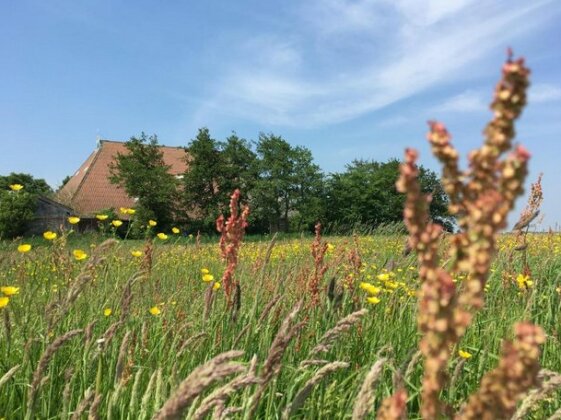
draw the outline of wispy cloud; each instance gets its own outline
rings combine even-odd
[[[530,87],[529,94],[529,103],[537,103],[552,102],[561,100],[561,87],[559,86],[543,83],[545,84],[537,84]]]
[[[472,91],[466,91],[444,101],[444,102],[431,108],[430,109],[431,113],[455,113],[478,112],[488,109],[488,106],[482,94]]]
[[[230,63],[214,87],[216,97],[213,102],[223,104],[231,115],[269,124],[297,126],[317,126],[349,120],[425,91],[437,83],[449,83],[474,76],[471,66],[494,52],[500,51],[517,37],[526,34],[561,11],[561,7],[547,0],[539,2],[477,2],[470,0],[451,2],[444,0],[356,1],[330,0],[300,9],[302,21],[310,24],[295,32],[288,43],[273,34],[243,48],[244,55],[238,61]],[[442,105],[442,110],[467,112],[486,105],[473,93],[465,93]],[[555,97],[557,93],[541,93],[541,99]]]

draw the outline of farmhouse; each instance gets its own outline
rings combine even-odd
[[[110,182],[110,164],[114,162],[118,153],[127,154],[128,152],[124,142],[105,140],[100,140],[97,147],[80,167],[67,183],[57,192],[57,200],[74,210],[75,214],[85,218],[90,218],[100,211],[108,208],[135,207],[135,198],[128,196],[125,190]],[[186,150],[181,147],[174,147],[160,146],[164,161],[170,168],[171,173],[179,177],[184,173],[187,167],[186,162]]]

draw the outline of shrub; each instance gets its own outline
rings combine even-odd
[[[29,223],[33,220],[36,207],[36,196],[30,193],[22,191],[12,191],[0,190],[0,238],[13,238],[22,235],[28,227]]]

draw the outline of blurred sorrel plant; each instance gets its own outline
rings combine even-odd
[[[315,226],[315,238],[311,245],[311,250],[314,261],[314,272],[309,284],[309,289],[311,296],[311,303],[312,307],[315,307],[319,301],[319,294],[320,290],[319,286],[324,276],[328,266],[323,262],[328,248],[328,243],[322,240],[321,231],[322,225],[318,222]]]
[[[229,307],[233,304],[239,305],[239,285],[237,281],[234,277],[234,273],[238,262],[238,252],[242,242],[245,233],[245,229],[248,225],[247,221],[249,214],[249,208],[246,204],[240,214],[239,207],[239,202],[241,193],[239,189],[236,189],[231,196],[230,203],[230,216],[226,221],[222,214],[217,218],[216,223],[217,231],[221,233],[219,244],[221,251],[222,257],[227,264],[226,269],[222,277],[222,283],[226,296]],[[236,290],[237,302],[233,301],[232,296],[234,289]]]
[[[530,275],[531,273],[527,258],[527,250],[528,246],[527,237],[530,228],[530,224],[537,218],[540,213],[540,207],[543,201],[543,192],[541,182],[543,174],[540,174],[536,182],[531,184],[531,188],[526,207],[522,211],[519,219],[513,228],[513,231],[516,235],[517,246],[515,248],[516,251],[522,251],[523,266],[522,270],[525,275]]]
[[[484,287],[488,277],[492,258],[495,252],[498,232],[506,227],[508,212],[513,208],[515,199],[522,193],[530,154],[521,146],[513,147],[514,122],[520,115],[526,103],[529,71],[522,59],[513,60],[511,50],[503,67],[501,79],[497,85],[491,107],[493,118],[484,130],[485,140],[482,146],[469,154],[469,168],[463,172],[459,167],[458,153],[451,143],[449,133],[442,123],[431,121],[428,136],[434,154],[443,165],[442,182],[450,199],[449,210],[451,215],[456,216],[460,231],[449,238],[449,255],[451,263],[447,270],[441,267],[438,251],[442,227],[430,221],[428,210],[431,196],[422,194],[418,180],[417,151],[407,148],[397,184],[398,190],[406,194],[404,220],[409,232],[409,246],[417,252],[420,267],[419,274],[422,281],[417,325],[423,336],[419,347],[425,357],[421,409],[422,417],[428,419],[438,418],[448,412],[440,400],[440,394],[447,381],[446,368],[454,347],[464,335],[472,320],[474,310],[480,309],[484,302]],[[535,383],[538,370],[539,345],[543,343],[543,333],[540,328],[529,324],[517,324],[516,329],[516,343],[506,344],[498,368],[484,378],[480,389],[470,400],[460,417],[475,418],[491,418],[493,413],[511,413],[518,399]],[[467,279],[458,289],[452,278],[459,273],[467,273]],[[493,401],[493,408],[488,405],[488,401]],[[518,372],[509,374],[509,368]]]

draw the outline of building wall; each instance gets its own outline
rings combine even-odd
[[[61,225],[67,228],[71,227],[68,223],[67,218],[72,215],[72,210],[69,208],[53,201],[42,197],[37,198],[37,206],[34,220],[26,233],[28,235],[41,235],[48,230],[58,230]]]

